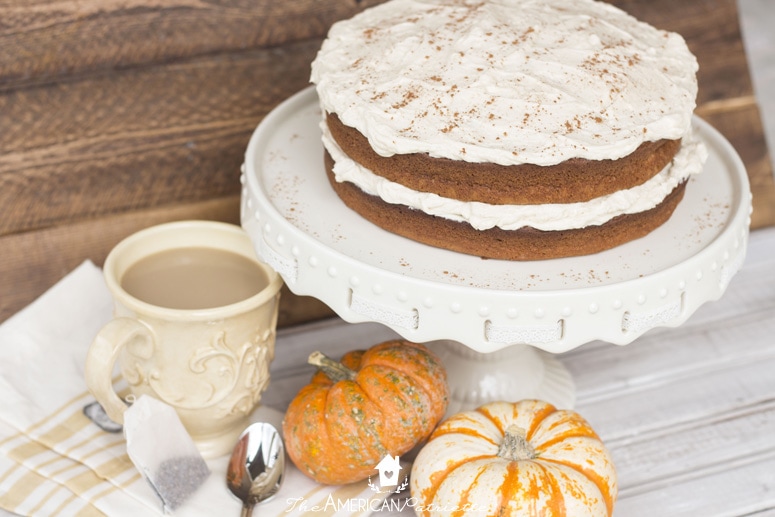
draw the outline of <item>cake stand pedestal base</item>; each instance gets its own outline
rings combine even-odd
[[[450,390],[450,398],[447,415],[461,411],[473,409],[489,402],[500,400],[515,402],[523,399],[536,398],[549,402],[559,408],[572,409],[575,403],[575,387],[570,373],[561,362],[552,355],[528,345],[512,345],[494,352],[486,353],[477,352],[460,343],[450,340],[438,340],[426,344],[442,361],[446,368]]]

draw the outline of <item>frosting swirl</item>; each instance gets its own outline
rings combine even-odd
[[[646,141],[681,138],[690,130],[697,89],[697,62],[680,35],[655,29],[607,3],[588,0],[391,0],[333,25],[312,65],[311,80],[316,83],[322,109],[337,114],[343,123],[360,131],[379,155],[426,153],[433,157],[508,165],[524,163],[551,165],[576,157],[594,160],[622,158]]]

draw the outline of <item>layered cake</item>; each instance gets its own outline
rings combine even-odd
[[[311,78],[320,99],[325,162],[331,185],[346,205],[383,229],[429,245],[483,257],[510,260],[535,260],[596,253],[644,236],[667,221],[682,198],[690,176],[701,171],[706,155],[704,145],[692,136],[692,117],[697,91],[697,62],[680,35],[657,29],[604,2],[589,0],[391,0],[333,25],[312,66]]]

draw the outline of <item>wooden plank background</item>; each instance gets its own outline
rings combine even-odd
[[[381,0],[221,0],[0,0],[0,289],[0,321],[6,319],[87,258],[100,265],[110,248],[132,231],[165,221],[199,217],[238,223],[239,169],[251,131],[274,106],[308,84],[309,66],[330,24]],[[741,38],[735,0],[614,0],[616,4],[648,23],[683,34],[700,63],[698,113],[722,132],[742,155],[753,185],[755,228],[775,224],[775,184]],[[281,327],[333,314],[317,300],[292,296],[286,289],[281,306]]]

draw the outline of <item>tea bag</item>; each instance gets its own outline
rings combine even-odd
[[[172,407],[152,397],[142,395],[124,412],[124,432],[126,439],[128,456],[161,499],[165,513],[170,513],[183,504],[204,482],[210,474],[209,468]]]

